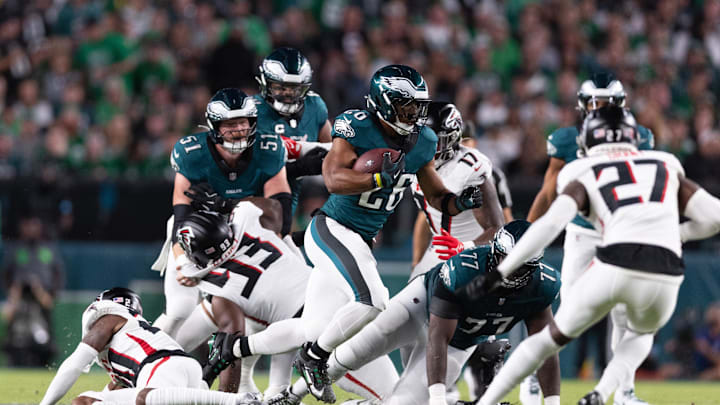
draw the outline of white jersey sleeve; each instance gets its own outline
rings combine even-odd
[[[87,307],[82,316],[82,337],[84,338],[87,333],[100,318],[106,315],[116,315],[127,319],[130,315],[128,309],[124,306],[108,300],[102,300],[94,302]]]

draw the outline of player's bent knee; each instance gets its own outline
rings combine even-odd
[[[144,389],[143,389],[137,394],[136,399],[136,405],[145,405],[145,401],[147,396],[149,392],[153,390],[155,388],[146,388]]]

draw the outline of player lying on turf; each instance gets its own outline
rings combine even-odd
[[[553,322],[539,333],[522,341],[478,403],[485,405],[493,404],[508,393],[522,378],[530,373],[548,356],[553,356],[568,343],[602,318],[618,303],[626,304],[629,328],[617,345],[613,357],[593,391],[580,400],[580,405],[599,405],[604,403],[620,384],[628,380],[650,351],[644,341],[667,322],[674,310],[683,274],[679,221],[680,213],[700,223],[711,223],[716,233],[720,224],[720,200],[713,197],[685,178],[683,168],[674,156],[666,152],[639,151],[637,126],[632,115],[621,107],[607,106],[590,113],[584,122],[577,141],[588,157],[567,164],[558,175],[558,197],[544,216],[534,223],[512,252],[494,272],[489,273],[478,287],[479,292],[491,290],[499,279],[512,275],[514,270],[536,251],[551,243],[578,212],[601,232],[603,239],[590,266],[579,278],[563,299]],[[691,230],[686,237],[697,236]]]
[[[213,391],[209,391],[202,377],[202,371],[198,362],[183,351],[173,339],[157,328],[151,327],[142,316],[142,308],[139,296],[129,289],[117,287],[102,292],[84,312],[82,318],[82,340],[74,351],[60,366],[40,404],[45,405],[55,404],[68,392],[82,372],[87,372],[95,361],[108,372],[111,381],[103,392],[84,392],[72,402],[76,405],[97,402],[117,404],[159,405],[163,404],[250,405],[259,404],[257,398]]]
[[[505,281],[504,287],[491,296],[473,299],[466,294],[465,287],[479,272],[485,273],[494,269],[530,224],[525,221],[514,221],[499,230],[491,245],[474,247],[437,266],[423,276],[417,278],[391,300],[388,308],[356,335],[336,349],[330,359],[328,372],[331,379],[335,379],[399,347],[409,345],[413,347],[408,364],[401,377],[395,379],[390,390],[378,392],[372,403],[407,405],[425,403],[446,405],[444,381],[453,382],[459,377],[462,367],[473,351],[476,344],[485,340],[487,336],[502,333],[520,321],[524,321],[530,334],[539,331],[552,320],[551,304],[557,297],[560,286],[559,276],[555,270],[541,263],[541,254],[528,261],[522,273]],[[559,363],[556,355],[547,361],[539,374],[547,404],[558,404],[560,383]],[[299,404],[302,397],[308,393],[307,385],[300,379],[288,390],[272,398],[268,398],[265,403],[279,405]],[[499,341],[491,346],[495,351],[487,355],[488,360],[485,384],[490,383],[497,365],[501,363],[508,348]],[[236,341],[242,338],[235,336],[228,339]],[[378,368],[377,373],[390,375]]]

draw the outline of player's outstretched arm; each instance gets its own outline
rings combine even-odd
[[[447,354],[449,343],[453,335],[458,322],[457,319],[450,319],[441,317],[431,313],[429,321],[428,340],[426,354],[426,361],[429,396],[429,405],[446,405],[446,390],[445,381],[447,370]]]
[[[557,196],[556,185],[558,174],[565,164],[563,160],[557,158],[551,157],[548,167],[545,173],[542,188],[535,198],[528,214],[527,219],[529,222],[533,222],[546,213],[551,204]]]
[[[680,179],[680,187],[678,193],[678,197],[680,212],[691,220],[681,224],[680,228],[681,232],[681,238],[683,242],[708,238],[720,232],[720,199],[713,196],[694,182],[681,176]]]
[[[282,236],[286,235],[290,232],[292,224],[292,199],[291,190],[287,178],[286,168],[282,166],[282,169],[274,176],[264,183],[264,197],[277,200],[282,205],[282,221],[281,234]]]
[[[374,189],[375,185],[372,173],[362,173],[351,169],[352,165],[357,158],[357,155],[352,145],[344,139],[338,138],[334,138],[331,148],[324,160],[322,169],[322,173],[325,184],[329,192],[333,194],[348,195],[357,194]]]
[[[431,233],[425,215],[422,211],[419,211],[414,225],[413,236],[413,245],[412,266],[413,268],[419,263],[430,243],[431,239]]]
[[[45,405],[55,404],[58,401],[68,392],[85,368],[92,364],[99,352],[103,350],[110,341],[115,332],[125,324],[126,320],[120,316],[114,315],[105,315],[95,322],[81,342],[70,356],[62,363],[47,390],[40,404]]]
[[[527,260],[549,245],[561,233],[564,228],[575,216],[581,210],[585,211],[588,204],[587,192],[582,184],[577,181],[573,181],[565,187],[562,193],[552,204],[547,212],[539,219],[534,222],[509,254],[497,268],[498,272],[505,278],[509,276]]]
[[[418,183],[424,194],[428,204],[446,214],[453,216],[465,210],[476,208],[482,206],[482,194],[480,191],[480,186],[472,186],[468,187],[458,196],[447,189],[435,169],[434,164],[434,160],[432,160],[417,171],[417,175]]]
[[[556,353],[547,358],[538,370],[537,375],[538,379],[545,401],[546,405],[560,404],[560,394],[561,378],[559,360],[559,355]],[[549,306],[525,320],[526,325],[529,336],[539,332],[553,321],[553,316],[551,306]]]

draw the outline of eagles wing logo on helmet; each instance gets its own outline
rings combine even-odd
[[[351,125],[351,121],[345,117],[340,117],[342,118],[336,120],[333,127],[335,132],[341,135],[346,138],[351,138],[355,136],[355,132]]]
[[[403,97],[408,98],[415,98],[416,92],[416,88],[413,84],[408,78],[400,77],[381,77],[380,80],[382,85],[386,87],[387,89],[399,92]]]

